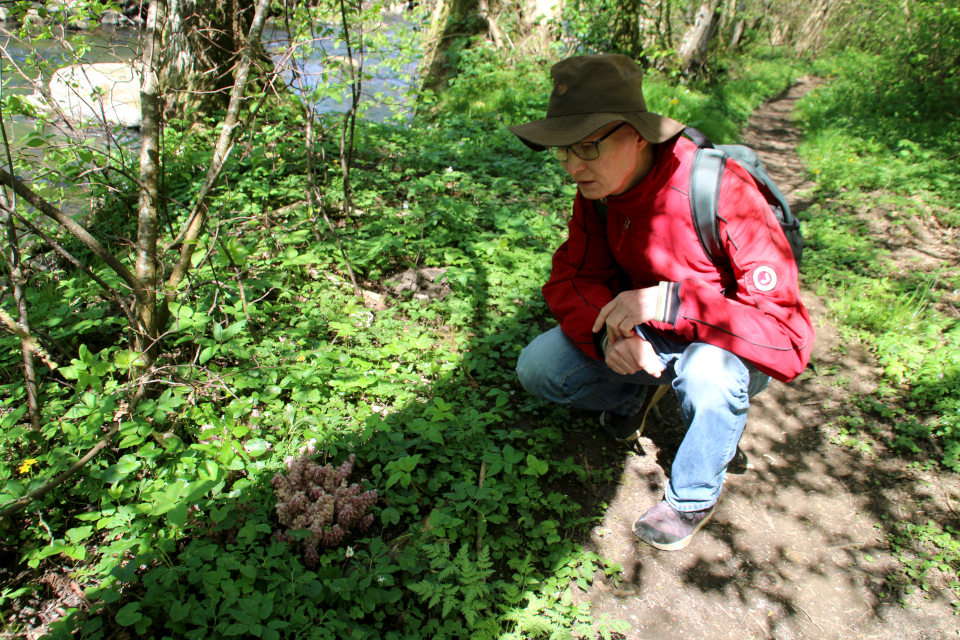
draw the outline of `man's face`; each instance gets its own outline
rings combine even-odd
[[[576,182],[581,192],[586,198],[594,200],[611,195],[618,195],[638,184],[645,174],[646,168],[641,161],[641,151],[648,143],[631,126],[625,126],[599,144],[599,157],[593,160],[583,160],[571,152],[568,157],[562,164],[565,170]],[[618,126],[620,122],[613,122],[595,131],[582,141],[586,142],[598,140]]]

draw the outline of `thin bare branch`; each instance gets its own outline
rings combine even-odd
[[[20,339],[24,347],[36,355],[52,370],[58,368],[58,364],[52,360],[49,353],[40,345],[34,336],[4,310],[0,307],[0,322],[15,335]]]
[[[143,288],[133,273],[101,244],[84,228],[70,217],[52,205],[23,182],[5,170],[0,168],[0,184],[10,187],[24,200],[44,215],[55,221],[80,241],[91,251],[107,264],[131,289],[138,298],[143,298]]]
[[[136,325],[135,319],[130,308],[119,291],[112,287],[58,243],[47,235],[37,226],[15,212],[12,212],[15,217],[35,235],[53,248],[58,254],[82,271],[102,288],[106,294],[118,304],[124,312],[132,326]]]
[[[9,266],[10,279],[14,290],[14,297],[20,321],[15,324],[19,330],[14,332],[20,334],[26,395],[31,424],[35,431],[40,430],[41,418],[40,397],[33,357],[40,347],[36,342],[28,337],[30,333],[30,324],[28,308],[25,292],[26,279],[21,268],[21,255],[18,236],[12,212],[17,206],[15,195],[9,202],[6,188],[0,188],[0,203],[3,207],[0,217],[6,229],[9,255],[5,256]],[[0,128],[10,170],[14,170],[6,128],[3,123],[2,111],[0,111]],[[9,325],[12,318],[4,317],[3,322]],[[2,96],[0,96],[0,106],[2,106]],[[0,86],[2,86],[2,77],[0,77]]]
[[[238,125],[241,121],[239,116],[250,71],[256,57],[255,44],[260,41],[269,4],[268,0],[258,0],[247,41],[244,47],[223,126],[216,146],[212,163],[197,197],[197,202],[190,217],[180,254],[180,258],[167,280],[162,308],[158,313],[158,326],[162,326],[168,313],[169,304],[173,299],[177,288],[190,267],[197,239],[205,223],[208,206],[209,194],[219,179],[222,169],[234,146]]]

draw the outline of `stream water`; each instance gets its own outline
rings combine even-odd
[[[14,95],[28,96],[34,93],[33,81],[39,76],[41,66],[47,70],[45,76],[57,68],[82,62],[124,62],[136,60],[143,48],[142,33],[135,29],[122,29],[100,26],[89,32],[61,32],[60,37],[22,41],[13,36],[14,26],[0,23],[0,69],[3,96]],[[341,79],[345,66],[336,58],[346,56],[348,52],[344,43],[321,37],[312,40],[311,46],[296,46],[290,56],[290,35],[278,24],[268,23],[263,38],[263,44],[281,70],[281,79],[291,91],[307,100],[318,113],[345,112],[350,106],[349,93],[342,88]],[[404,115],[406,96],[416,65],[414,60],[401,60],[397,55],[388,53],[380,57],[370,54],[364,55],[362,61],[364,74],[369,76],[362,84],[361,116],[376,122]],[[139,131],[114,127],[92,126],[88,124],[77,130],[88,145],[123,153],[128,158],[135,158],[139,151]],[[37,119],[3,113],[3,124],[12,155],[38,157],[41,151],[25,144],[37,127]],[[40,180],[34,182],[34,188],[49,199],[55,199],[61,209],[71,215],[83,214],[90,209],[82,188]],[[395,45],[411,31],[411,26],[401,15],[385,14],[376,29],[382,32],[387,42]],[[63,123],[55,122],[45,127],[42,133],[49,136],[49,143],[68,142],[68,132]]]
[[[79,62],[113,62],[135,60],[142,49],[142,33],[134,29],[117,29],[101,26],[91,32],[64,32],[60,39],[19,40],[12,36],[13,26],[0,23],[0,74],[3,78],[3,95],[16,94],[27,96],[35,93],[31,82],[39,76],[40,60],[47,61],[50,70]],[[285,56],[290,44],[290,36],[279,24],[269,23],[263,37],[264,46],[278,65],[282,64],[281,78],[295,94],[307,96],[318,113],[346,111],[350,105],[349,93],[345,91],[323,92],[316,89],[339,82],[343,67],[339,65],[332,69],[326,64],[332,57],[345,57],[348,52],[345,44],[329,38],[318,38],[312,42],[312,47],[298,47],[294,56]],[[374,121],[381,121],[402,114],[407,103],[405,97],[416,66],[416,61],[402,61],[395,55],[377,56],[369,54],[363,57],[363,70],[372,77],[364,80],[361,103],[364,107],[363,116]],[[36,119],[4,114],[3,120],[12,147],[17,150],[36,124]],[[397,41],[409,25],[401,15],[385,14],[377,29],[384,32],[388,41]],[[131,144],[138,145],[138,135],[133,130],[124,136]],[[96,129],[87,128],[86,133],[96,135]]]

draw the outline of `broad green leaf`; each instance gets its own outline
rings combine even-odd
[[[140,603],[136,602],[130,602],[119,610],[115,618],[117,623],[122,626],[131,626],[138,622],[143,616],[139,611]]]
[[[220,341],[225,342],[229,341],[245,328],[246,320],[242,320],[231,325],[222,331],[220,338]]]
[[[201,351],[198,359],[198,363],[202,365],[209,361],[215,354],[219,347],[218,345],[211,345],[206,347]]]
[[[244,444],[244,448],[250,456],[255,458],[261,456],[269,450],[268,444],[265,440],[255,439],[253,440],[249,440]]]
[[[166,513],[168,522],[182,529],[186,525],[188,514],[188,504],[181,502]]]
[[[79,543],[88,538],[93,533],[93,526],[84,526],[82,527],[73,528],[66,531],[66,535],[67,539],[74,543]]]
[[[179,622],[185,620],[189,614],[192,607],[191,602],[182,603],[178,600],[173,602],[170,608],[169,613],[171,620],[175,622]]]

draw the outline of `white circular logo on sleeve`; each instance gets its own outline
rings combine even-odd
[[[765,292],[773,289],[777,283],[777,274],[770,266],[761,266],[754,271],[753,276],[754,284],[757,290]]]

